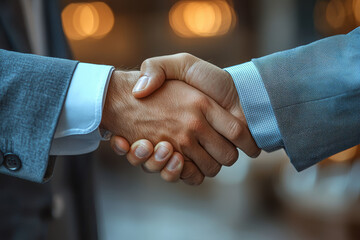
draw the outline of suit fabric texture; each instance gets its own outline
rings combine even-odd
[[[4,166],[0,166],[0,173],[6,174],[36,182],[46,181],[51,174],[53,160],[49,161],[48,154],[53,136],[71,78],[77,63],[76,61],[45,57],[0,50],[0,119],[0,150],[4,153],[11,152],[19,156],[23,166],[16,172],[8,171]],[[0,32],[4,34],[0,36],[0,48],[20,52],[31,52],[23,17],[18,13],[22,11],[18,0],[5,0],[0,2]],[[71,55],[63,34],[57,1],[44,1],[44,13],[46,21],[45,27],[47,35],[49,56],[56,57],[69,58]]]
[[[4,166],[0,167],[0,173],[11,175],[35,182],[41,182],[49,176],[46,175],[48,164],[49,152],[59,116],[65,99],[68,87],[77,63],[76,61],[52,58],[45,57],[0,50],[0,120],[0,147],[1,151],[5,153],[10,152],[15,154],[22,160],[22,166],[19,171],[13,172],[5,168]]]
[[[49,160],[47,154],[58,119],[69,83],[77,62],[63,59],[41,57],[27,54],[16,53],[16,52],[31,53],[31,48],[29,43],[19,0],[0,0],[0,50],[0,73],[0,151],[5,152],[12,152],[18,154],[22,162],[22,168],[17,172],[11,172],[3,166],[0,167],[0,179],[0,240],[32,240],[47,239],[48,233],[48,225],[53,218],[52,214],[53,204],[52,187],[49,183],[39,184],[33,182],[42,182],[51,174],[45,170],[54,162]],[[66,175],[58,184],[57,188],[66,190],[73,204],[64,204],[76,206],[71,212],[75,216],[84,204],[87,208],[86,213],[91,212],[92,194],[81,194],[84,190],[82,182],[86,179],[89,189],[91,182],[88,173],[88,158],[79,160],[73,157],[71,164],[64,164]],[[59,6],[57,0],[43,1],[48,56],[62,58],[71,58],[70,51],[62,31]],[[82,217],[81,224],[87,224]],[[96,232],[96,224],[91,225]],[[58,174],[57,178],[65,174]],[[77,224],[76,228],[82,230]],[[83,203],[86,197],[87,203]],[[83,239],[95,239],[89,237]]]
[[[302,170],[334,154],[351,147],[360,144],[360,27],[346,35],[340,35],[328,38],[290,50],[273,54],[262,58],[252,60],[260,73],[271,102],[286,151],[297,170]]]

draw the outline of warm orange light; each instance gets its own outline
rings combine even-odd
[[[194,2],[188,4],[185,8],[183,14],[185,24],[190,31],[200,36],[209,36],[213,35],[218,30],[215,25],[217,20],[216,17],[216,13],[213,5],[203,2]]]
[[[217,1],[217,5],[218,5],[221,11],[222,15],[222,24],[219,30],[219,34],[223,35],[224,34],[225,34],[230,30],[235,27],[237,18],[234,9],[231,7],[229,5],[226,1]]]
[[[352,159],[356,156],[358,148],[358,146],[354,146],[356,147],[353,147],[344,151],[334,155],[329,158],[331,160],[335,162],[340,162],[347,161]]]
[[[346,12],[345,7],[342,1],[338,0],[331,0],[327,6],[326,11],[326,19],[328,23],[333,29],[337,29],[342,27],[344,25],[346,18]]]
[[[182,37],[208,37],[226,34],[234,25],[236,16],[233,10],[225,0],[215,0],[213,1],[181,1],[175,4],[171,9],[169,13],[169,21],[172,28],[176,34]]]
[[[114,25],[115,20],[114,19],[114,15],[112,11],[108,5],[102,2],[93,2],[92,4],[97,11],[99,15],[101,21],[99,23],[99,27],[96,32],[91,36],[95,38],[100,38],[108,34],[112,29]]]
[[[353,9],[355,18],[357,22],[357,24],[360,24],[360,0],[354,0],[353,5]]]
[[[178,2],[172,7],[169,13],[169,21],[170,25],[177,35],[181,36],[182,37],[190,37],[195,35],[189,30],[185,24],[183,14],[184,10],[187,5],[187,3],[185,2]]]
[[[76,31],[81,35],[85,37],[88,37],[94,34],[97,30],[99,26],[99,16],[96,9],[90,4],[79,4],[74,12],[73,19],[73,25]]]
[[[110,32],[113,27],[114,23],[114,16],[109,6],[102,2],[94,2],[92,3],[82,3],[70,4],[63,10],[62,15],[62,20],[64,31],[66,35],[69,39],[76,40],[80,40],[84,39],[88,37],[100,38],[104,36]]]
[[[76,40],[80,40],[85,38],[86,36],[83,35],[76,30],[74,25],[73,22],[75,12],[79,6],[78,4],[70,4],[64,8],[61,15],[63,28],[66,36],[71,39]]]

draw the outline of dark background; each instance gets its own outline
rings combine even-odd
[[[346,153],[299,173],[291,166],[285,153],[281,151],[269,154],[263,152],[257,160],[249,159],[242,153],[237,163],[231,168],[225,168],[215,179],[207,179],[200,187],[190,187],[181,183],[171,184],[163,182],[158,175],[149,175],[127,163],[126,159],[114,156],[107,143],[103,143],[93,159],[89,159],[95,178],[95,197],[99,239],[222,239],[226,240],[239,239],[259,240],[266,239],[360,239],[359,199],[360,181],[359,149],[353,149],[355,153]],[[232,66],[268,54],[306,44],[324,37],[348,32],[360,25],[360,20],[356,21],[355,0],[322,0],[240,0],[228,1],[235,11],[237,18],[235,27],[223,36],[196,38],[183,38],[176,35],[170,26],[168,17],[171,7],[179,1],[171,0],[108,0],[104,2],[114,11],[115,23],[109,34],[100,39],[86,38],[82,40],[69,40],[75,59],[85,62],[108,64],[125,69],[137,69],[143,60],[150,57],[181,52],[188,52],[222,67]],[[50,239],[74,239],[78,227],[71,217],[60,212],[58,219],[52,226]],[[333,27],[326,21],[326,10],[331,4],[332,8],[330,19],[339,19],[340,23],[337,27]],[[64,8],[75,1],[63,0],[61,4]]]

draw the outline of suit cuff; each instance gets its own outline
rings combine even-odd
[[[230,67],[225,69],[232,77],[236,87],[244,113],[251,133],[259,148],[269,152],[277,150],[283,147],[283,143],[282,138],[272,106],[261,76],[256,67],[251,61],[246,63]]]
[[[73,155],[87,153],[96,150],[103,137],[99,129],[102,117],[102,112],[108,86],[109,80],[114,69],[112,66],[102,65],[83,63],[79,63],[74,73],[59,120],[54,137],[50,152],[50,155]]]

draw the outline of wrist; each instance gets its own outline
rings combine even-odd
[[[120,126],[125,122],[124,116],[127,116],[127,113],[133,109],[134,103],[134,98],[132,94],[132,89],[137,81],[139,76],[139,72],[128,72],[119,70],[115,70],[112,75],[110,79],[107,94],[104,105],[102,118],[101,122],[100,127],[109,131],[116,135],[121,135],[122,133]]]
[[[125,95],[118,92],[122,90],[121,86],[125,83],[123,79],[124,72],[119,70],[114,70],[116,71],[113,71],[112,75],[109,81],[105,102],[103,109],[101,124],[100,125],[100,129],[104,129],[113,132],[112,125],[112,120],[115,116],[114,115],[115,107],[115,103],[118,102],[118,106],[121,102],[123,102],[121,98]]]

